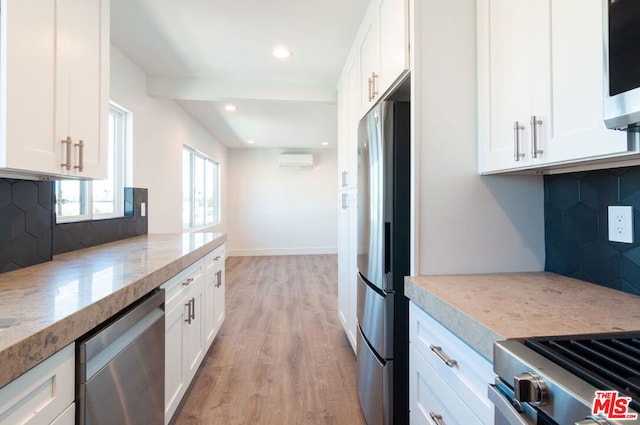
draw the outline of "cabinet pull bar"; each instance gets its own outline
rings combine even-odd
[[[191,311],[190,315],[191,314],[190,318],[191,320],[195,320],[195,299],[193,296],[191,300],[190,301],[191,305],[192,305]],[[189,323],[191,323],[190,321]]]
[[[444,352],[440,346],[436,346],[432,344],[431,343],[430,348],[448,367],[452,368],[457,364],[456,360],[451,358],[445,353]]]
[[[222,284],[222,272],[220,269],[217,273],[216,271],[217,282],[215,286],[219,288]]]
[[[185,286],[189,286],[194,280],[194,278],[189,278],[183,282],[182,285]]]
[[[543,123],[537,116],[533,115],[531,118],[532,144],[532,149],[531,153],[533,158],[537,158],[539,154],[543,154],[543,150],[538,148],[538,126]]]
[[[368,101],[371,102],[372,98],[372,79],[370,78],[368,78]]]
[[[187,313],[187,317],[185,320],[186,323],[191,324],[192,316],[191,300],[189,300],[187,304],[184,305],[188,308]]]
[[[218,261],[221,257],[219,256],[215,256],[214,259],[214,261]]]
[[[70,160],[71,156],[71,152],[73,143],[71,137],[67,137],[65,140],[61,140],[62,145],[66,145],[65,149],[66,153],[66,162],[62,163],[61,162],[61,166],[65,168],[66,170],[70,170],[71,168],[71,162]]]
[[[83,170],[83,162],[84,164],[83,158],[84,148],[84,144],[83,140],[79,140],[78,144],[73,145],[79,148],[79,155],[78,153],[79,164],[73,167],[76,169],[80,172],[84,171]]]
[[[379,94],[377,90],[376,89],[376,78],[378,78],[380,76],[374,72],[372,72],[371,81],[371,100],[375,99],[378,94]]]
[[[525,129],[525,126],[517,121],[515,121],[513,126],[514,134],[514,160],[517,162],[526,155],[520,152],[520,131]]]
[[[342,209],[348,209],[347,194],[343,193],[342,196],[342,201],[341,199],[342,204],[342,206],[341,204]]]
[[[443,420],[443,419],[442,415],[438,414],[437,414],[434,412],[430,412],[429,414],[432,420],[438,425],[445,425],[445,423]]]
[[[342,187],[346,187],[347,185],[347,171],[345,170],[346,171],[342,171]]]

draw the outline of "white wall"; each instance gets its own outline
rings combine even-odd
[[[187,144],[209,156],[220,163],[221,183],[221,223],[209,229],[225,233],[227,212],[226,204],[227,158],[227,148],[219,142],[177,104],[171,100],[152,98],[146,94],[146,75],[116,47],[111,44],[111,100],[133,113],[133,176],[131,184],[135,187],[148,189],[149,233],[171,233],[182,232],[182,145]]]
[[[433,274],[544,270],[543,182],[541,176],[496,176],[482,177],[478,175],[477,134],[476,25],[476,0],[413,0],[415,41],[412,46],[413,73],[412,77],[415,167],[414,246],[412,274]]]
[[[228,178],[229,201],[228,234],[228,255],[278,255],[332,253],[337,253],[337,152],[333,150],[304,151],[314,155],[314,167],[310,169],[278,169],[277,156],[283,150],[273,149],[230,149],[228,155],[229,167]]]

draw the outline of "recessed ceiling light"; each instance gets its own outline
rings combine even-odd
[[[228,104],[225,106],[225,110],[233,112],[233,111],[237,111],[238,108],[234,105],[232,104]]]
[[[323,142],[320,144],[323,146],[328,146],[329,144],[329,142],[325,142],[327,141]]]
[[[292,56],[292,51],[287,48],[282,46],[278,46],[272,51],[272,55],[277,58],[280,59],[286,59]]]
[[[247,143],[249,144],[253,144],[256,142],[253,140],[248,140]]]

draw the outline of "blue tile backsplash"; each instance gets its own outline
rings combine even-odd
[[[147,216],[142,217],[140,213],[142,201],[148,204],[147,189],[125,188],[125,205],[124,217],[71,223],[55,224],[55,199],[54,182],[7,179],[0,179],[0,273],[26,267],[51,260],[53,255],[140,235],[146,234],[148,230]]]
[[[546,259],[545,270],[580,279],[627,292],[640,295],[640,167],[628,167],[623,168],[544,176],[545,202],[544,206]],[[634,243],[630,244],[608,241],[608,206],[625,205],[634,207]]]

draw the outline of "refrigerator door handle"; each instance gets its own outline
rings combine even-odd
[[[391,264],[391,222],[385,222],[385,241],[384,264],[384,270],[385,274],[389,274],[391,272],[390,268]]]

